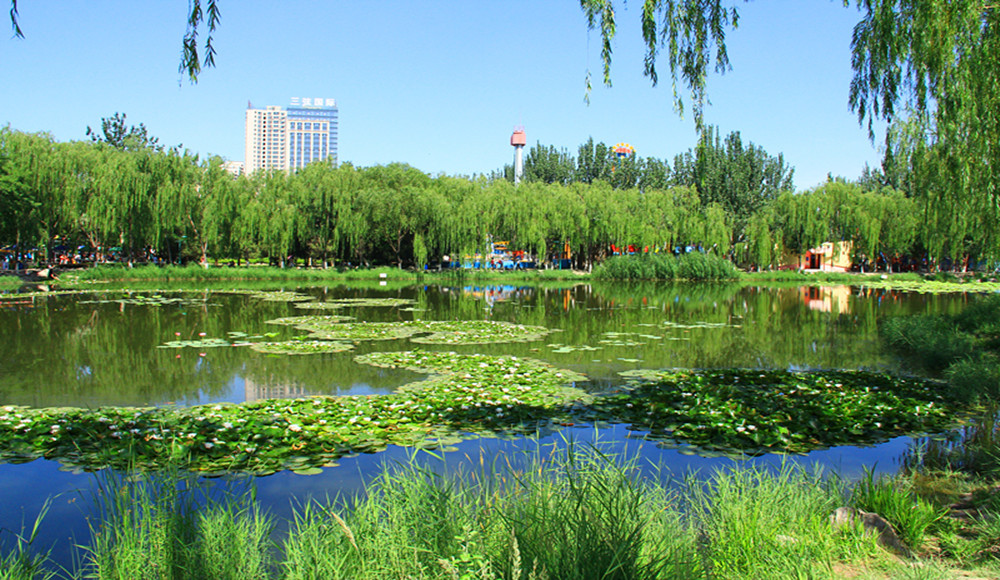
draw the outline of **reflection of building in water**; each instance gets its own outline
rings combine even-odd
[[[845,272],[851,269],[853,261],[853,243],[848,241],[840,242],[825,242],[820,246],[809,250],[803,254],[796,254],[790,251],[785,252],[781,259],[780,269],[816,270]]]
[[[249,377],[244,378],[245,401],[249,402],[264,399],[308,397],[315,394],[304,386],[291,384],[283,384],[280,380],[273,376],[263,380]]]
[[[510,285],[488,285],[486,286],[467,286],[463,288],[463,294],[476,299],[485,299],[488,305],[492,306],[493,302],[503,301],[513,299],[521,299],[533,294],[534,289],[529,287],[518,287]]]
[[[804,287],[802,291],[805,304],[809,309],[824,312],[832,312],[842,314],[850,312],[850,303],[849,299],[851,295],[850,286],[844,286],[822,287]]]

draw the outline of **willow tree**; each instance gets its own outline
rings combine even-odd
[[[245,189],[240,185],[247,182],[245,178],[234,178],[224,169],[222,159],[214,156],[202,164],[200,189],[198,193],[204,198],[201,207],[201,233],[206,245],[206,251],[216,259],[223,258],[241,258],[240,236],[238,234],[239,215],[248,200],[242,195]]]
[[[60,154],[52,137],[46,134],[28,134],[0,128],[0,234],[9,242],[17,244],[19,254],[25,245],[42,247],[48,259],[49,243],[54,235],[65,232],[68,221],[62,196],[67,175],[64,155]]]
[[[913,193],[925,201],[925,235],[937,255],[955,257],[968,250],[967,243],[973,232],[985,255],[1000,256],[1000,70],[1000,7],[980,0],[858,0],[864,16],[856,28],[852,42],[854,75],[849,101],[861,120],[867,119],[871,130],[873,120],[903,121],[915,126],[910,129],[910,146],[900,151],[918,173]]]

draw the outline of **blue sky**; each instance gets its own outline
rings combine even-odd
[[[199,154],[242,160],[245,106],[288,105],[292,97],[335,98],[340,109],[340,160],[364,166],[402,161],[431,174],[474,174],[500,168],[512,158],[509,136],[516,124],[525,126],[529,145],[539,142],[575,151],[588,137],[608,143],[630,142],[640,155],[669,159],[695,145],[693,120],[675,115],[665,62],[660,65],[662,85],[654,89],[642,74],[643,47],[639,31],[639,2],[630,2],[618,13],[619,31],[614,47],[613,87],[601,86],[600,35],[588,31],[578,1],[300,1],[221,0],[221,26],[216,35],[217,68],[205,70],[195,86],[177,71],[188,3],[184,1],[23,0],[18,4],[25,38],[0,40],[0,124],[24,131],[50,131],[59,141],[85,139],[85,129],[118,112],[127,113],[129,123],[142,123],[167,146],[180,145]],[[828,174],[856,178],[866,162],[878,167],[880,154],[847,106],[850,66],[849,36],[860,15],[837,0],[759,0],[739,4],[741,26],[727,36],[733,71],[710,78],[706,120],[726,134],[733,130],[794,166],[796,187],[802,191],[823,182]],[[594,86],[588,106],[584,101],[586,70],[591,70]]]

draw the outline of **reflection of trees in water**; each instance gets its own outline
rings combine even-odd
[[[918,312],[934,313],[960,311],[965,299],[960,296],[920,295],[852,289],[846,307],[827,312],[806,307],[802,287],[767,288],[729,284],[594,284],[538,285],[491,304],[462,292],[462,287],[411,286],[403,288],[324,286],[296,289],[324,301],[351,298],[404,298],[416,301],[414,308],[364,306],[336,310],[360,321],[385,322],[408,320],[497,320],[561,330],[538,342],[466,346],[418,345],[406,340],[359,343],[353,352],[299,356],[264,355],[243,347],[157,349],[168,341],[228,337],[230,332],[278,334],[273,340],[285,340],[305,333],[294,328],[265,324],[266,320],[303,313],[287,303],[259,301],[245,294],[182,294],[186,298],[206,298],[203,304],[134,305],[113,302],[81,304],[82,300],[110,300],[115,295],[57,296],[35,299],[33,308],[0,308],[0,403],[39,406],[145,405],[166,402],[241,398],[239,378],[287,392],[336,395],[357,392],[388,392],[420,376],[393,369],[379,369],[354,363],[354,356],[372,351],[423,349],[537,358],[585,374],[599,384],[616,380],[619,371],[641,368],[803,367],[822,368],[876,368],[891,363],[876,340],[879,319]]]
[[[984,412],[968,425],[936,437],[926,437],[914,440],[900,458],[899,462],[905,472],[925,471],[951,471],[995,477],[1000,474],[1000,454],[997,449],[1000,442],[1000,409],[995,407]]]
[[[253,320],[255,328],[262,326],[259,321],[273,305],[262,308],[251,303],[219,304],[214,296],[210,303],[156,306],[105,302],[110,296],[96,295],[98,303],[82,304],[75,297],[54,297],[38,299],[32,312],[0,312],[0,350],[3,354],[4,372],[0,377],[0,397],[6,403],[40,406],[144,405],[207,396],[220,396],[227,392],[233,375],[242,365],[242,348],[182,349],[157,348],[164,343],[174,339],[193,340],[203,333],[208,337],[226,337],[229,330],[246,327],[244,321]]]

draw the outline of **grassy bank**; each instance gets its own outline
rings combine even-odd
[[[510,282],[536,282],[554,280],[572,280],[589,278],[587,274],[571,270],[479,270],[453,269],[441,271],[418,271],[387,267],[364,269],[280,268],[263,266],[241,267],[205,267],[195,264],[183,266],[162,266],[146,265],[130,268],[123,265],[102,265],[91,268],[63,272],[61,279],[66,282],[119,281],[315,281],[413,281],[423,280],[451,282],[455,280],[465,281],[494,280]]]
[[[918,287],[965,290],[998,289],[1000,284],[991,278],[973,274],[960,276],[949,273],[922,274],[913,272],[887,274],[784,270],[749,272],[738,271],[727,259],[705,254],[689,254],[680,256],[658,255],[615,256],[598,265],[592,273],[575,270],[545,269],[518,270],[462,269],[415,271],[386,266],[367,269],[280,268],[264,266],[238,267],[203,267],[197,264],[160,266],[146,265],[129,268],[123,265],[105,265],[61,272],[61,282],[117,281],[379,281],[480,281],[533,282],[599,279],[610,280],[735,280],[754,282],[800,282],[883,286],[907,289]],[[0,286],[21,284],[18,277],[0,277]]]
[[[207,490],[208,483],[176,472],[137,476],[104,472],[99,478],[88,540],[83,544],[78,569],[61,573],[63,577],[213,579],[573,579],[816,578],[954,578],[955,567],[994,563],[993,557],[977,536],[964,539],[964,560],[932,556],[937,537],[952,528],[943,509],[916,497],[907,480],[866,478],[855,484],[790,465],[772,470],[747,466],[679,480],[657,470],[641,470],[637,458],[604,455],[598,448],[569,444],[557,450],[539,449],[529,457],[481,457],[477,465],[444,475],[415,461],[386,468],[356,497],[304,503],[294,509],[291,521],[276,521],[255,500],[252,482],[232,483],[221,493]],[[841,505],[882,513],[901,534],[905,556],[886,550],[859,525],[835,526],[829,515]],[[4,553],[0,578],[47,578],[45,555],[25,541]],[[976,525],[997,527],[996,516],[988,516]]]
[[[19,287],[23,284],[22,280],[18,277],[14,275],[4,275],[0,277],[0,290],[6,290],[15,289]]]

